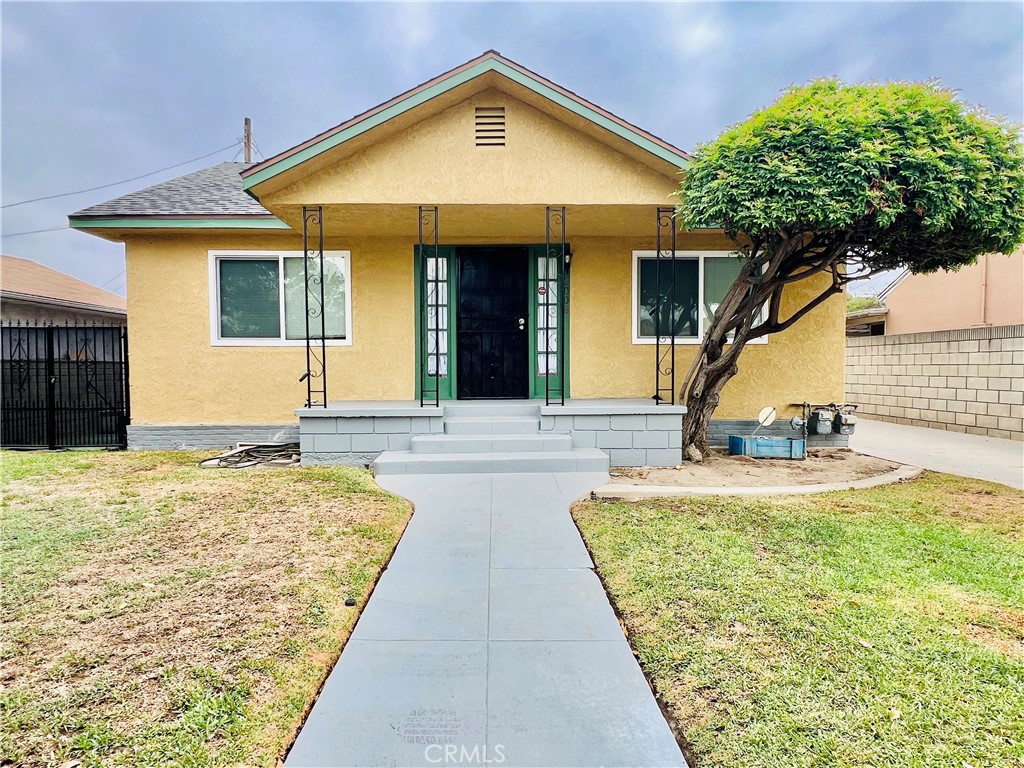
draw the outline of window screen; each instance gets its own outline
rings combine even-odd
[[[279,268],[278,259],[224,259],[219,262],[218,286],[219,290],[220,334],[222,338],[280,338]]]
[[[640,337],[652,338],[659,336],[698,337],[697,313],[699,281],[699,260],[695,258],[678,258],[673,262],[669,259],[641,258],[638,264],[638,329]]]

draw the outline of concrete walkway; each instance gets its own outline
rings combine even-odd
[[[965,434],[943,430],[909,426],[860,418],[850,442],[850,448],[864,454],[938,471],[997,482],[1024,490],[1024,442]]]
[[[287,768],[322,766],[685,766],[684,759],[623,634],[568,510],[571,502],[608,479],[604,473],[415,475],[379,477],[380,485],[413,501],[417,510],[286,761]]]

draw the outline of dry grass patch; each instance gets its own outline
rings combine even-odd
[[[344,468],[205,470],[194,466],[204,455],[184,453],[3,454],[4,533],[2,606],[5,630],[0,676],[0,743],[4,765],[59,765],[73,759],[88,765],[275,765],[339,649],[409,517],[409,505],[379,489],[366,471]],[[356,608],[343,606],[347,597],[357,600]]]

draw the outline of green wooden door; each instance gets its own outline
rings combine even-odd
[[[457,300],[458,268],[455,246],[439,246],[435,258],[432,246],[416,247],[414,262],[416,338],[415,355],[416,397],[424,395],[427,401],[433,400],[436,388],[440,401],[457,399]],[[569,297],[569,271],[561,254],[542,245],[529,245],[529,311],[530,399],[545,399],[549,391],[554,398],[562,390],[569,397],[570,312]],[[562,355],[557,354],[559,346],[563,347]],[[428,351],[424,360],[424,345]]]
[[[531,397],[544,399],[549,392],[556,398],[563,390],[567,399],[569,392],[569,273],[559,244],[548,249],[545,245],[530,245],[530,284],[533,290],[530,305],[530,322],[531,332],[530,347],[532,376]],[[562,354],[557,353],[562,346]]]
[[[436,255],[433,246],[417,246],[414,252],[414,268],[416,339],[415,354],[416,396],[430,402],[436,396],[441,400],[454,399],[456,370],[455,359],[456,340],[455,307],[456,262],[454,246],[438,246]]]

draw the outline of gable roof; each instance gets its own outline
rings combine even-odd
[[[209,217],[228,216],[273,216],[258,201],[244,193],[238,173],[252,164],[238,162],[223,162],[213,166],[166,181],[78,211],[71,218],[137,216],[205,216]]]
[[[291,230],[290,226],[261,205],[254,187],[290,169],[468,82],[489,73],[501,75],[585,120],[677,168],[685,167],[690,156],[683,151],[493,51],[487,53],[432,79],[299,145],[257,164],[226,162],[154,185],[78,211],[68,217],[71,228],[87,230],[102,237],[119,238],[119,231],[134,229],[270,229]]]
[[[682,169],[691,157],[686,152],[647,132],[570,91],[502,56],[496,51],[490,50],[481,55],[292,148],[245,169],[241,172],[244,190],[249,191],[259,184],[278,175],[440,95],[489,72],[496,72],[660,158]]]
[[[0,255],[0,294],[2,298],[41,304],[56,305],[72,308],[98,311],[122,315],[126,315],[126,301],[123,297],[33,261],[13,256]]]

